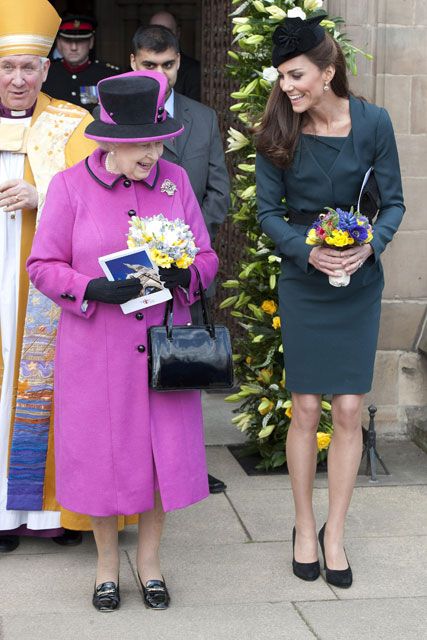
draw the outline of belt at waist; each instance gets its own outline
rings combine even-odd
[[[305,226],[312,226],[322,212],[323,211],[309,212],[302,212],[292,209],[288,209],[285,214],[288,219],[288,222],[292,224],[299,224]],[[337,207],[345,211],[350,211],[351,206],[355,205],[342,205]],[[372,221],[371,216],[367,216],[371,223]],[[324,210],[323,213],[327,213]]]

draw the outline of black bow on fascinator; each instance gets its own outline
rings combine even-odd
[[[273,67],[277,67],[283,62],[306,52],[312,49],[320,43],[325,38],[325,30],[318,24],[327,17],[323,14],[304,20],[298,17],[292,18],[285,18],[284,23],[278,26],[273,34],[273,41],[274,45],[272,56]]]

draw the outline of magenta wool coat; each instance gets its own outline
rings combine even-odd
[[[195,261],[205,288],[213,281],[219,261],[212,248],[200,209],[185,170],[169,162],[160,159],[146,180],[136,182],[107,172],[104,166],[105,153],[98,148],[86,161],[56,175],[51,182],[27,267],[31,280],[38,289],[62,308],[57,337],[55,367],[55,429],[56,497],[62,507],[80,513],[97,516],[128,515],[152,510],[157,484],[166,511],[185,507],[208,496],[208,488],[200,392],[192,391],[158,393],[148,387],[147,328],[162,323],[165,309],[164,303],[124,316],[120,306],[91,301],[84,312],[84,294],[89,280],[103,275],[97,257],[125,249],[130,217],[135,214],[146,217],[162,213],[169,219],[182,218],[190,227],[200,250]],[[182,289],[175,290],[174,323],[184,324],[190,321],[189,305],[198,299],[198,288],[194,270],[187,295]],[[169,179],[176,187],[174,193],[161,186]]]

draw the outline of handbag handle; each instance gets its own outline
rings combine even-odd
[[[208,309],[207,301],[200,274],[196,266],[193,264],[194,269],[197,277],[202,308],[203,321],[206,328],[209,332],[212,338],[215,339],[215,326],[211,319]],[[167,327],[167,338],[171,340],[172,339],[173,321],[173,309],[174,299],[172,293],[172,298],[167,301],[163,325]]]

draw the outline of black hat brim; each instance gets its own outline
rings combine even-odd
[[[157,123],[151,123],[138,125],[112,124],[103,122],[100,120],[95,120],[88,125],[85,130],[85,136],[95,140],[111,142],[144,142],[159,141],[178,136],[184,131],[184,127],[174,118],[169,117],[165,120]]]

